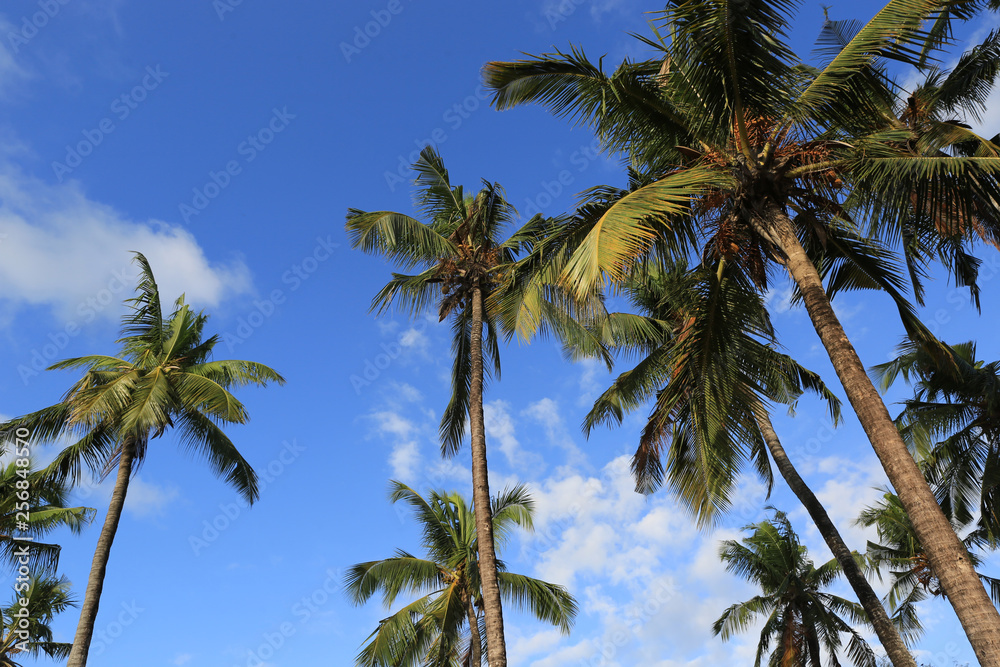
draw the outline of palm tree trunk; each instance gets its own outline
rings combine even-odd
[[[487,659],[490,667],[506,667],[506,653],[500,592],[498,582],[489,487],[483,406],[483,357],[482,352],[483,308],[481,287],[477,286],[471,290],[472,325],[470,351],[471,358],[470,399],[469,405],[470,419],[473,496],[477,534],[479,565],[487,643]]]
[[[810,630],[805,630],[808,634],[806,638],[806,642],[809,648],[810,656],[810,667],[822,667],[820,652],[820,646],[818,636],[814,629]],[[834,664],[839,666],[838,662],[834,662]]]
[[[916,663],[879,600],[823,506],[800,476],[788,458],[774,430],[769,417],[762,409],[757,415],[760,428],[769,451],[782,477],[808,512],[828,546],[842,568],[848,581],[865,610],[880,641],[894,667],[917,667]]]
[[[466,594],[466,609],[470,630],[470,653],[471,657],[469,663],[470,667],[481,667],[482,663],[481,656],[482,643],[479,631],[478,618],[475,608],[474,600],[471,595]]]
[[[819,275],[798,239],[791,221],[775,204],[768,209],[770,231],[786,257],[785,266],[801,292],[806,309],[840,379],[848,398],[886,473],[913,524],[917,537],[926,549],[931,565],[956,613],[981,665],[985,667],[1000,667],[1000,616],[979,580],[965,549],[941,510],[927,483],[901,438],[881,397],[867,375],[864,367],[834,312]]]
[[[134,441],[128,437],[123,444],[115,485],[109,505],[107,516],[97,543],[76,633],[66,667],[85,667],[97,617],[110,551],[120,520],[132,469],[134,453]]]

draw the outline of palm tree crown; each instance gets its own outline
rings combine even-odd
[[[65,659],[70,651],[71,644],[54,641],[51,624],[55,616],[76,603],[71,594],[69,582],[63,577],[34,576],[30,579],[25,590],[16,592],[12,601],[0,610],[0,667],[22,667],[21,663],[17,661],[25,657],[38,658],[44,656],[55,659]],[[26,626],[22,626],[21,619],[26,619]]]
[[[976,358],[976,344],[969,342],[945,347],[945,355],[915,340],[907,340],[900,346],[900,354],[896,359],[874,367],[873,374],[885,390],[900,376],[913,384],[914,396],[903,402],[904,408],[896,420],[901,433],[914,452],[945,513],[963,526],[975,523],[982,538],[996,539],[1000,534],[1000,393],[1000,361],[987,363]]]
[[[60,403],[10,421],[0,427],[0,442],[11,442],[18,429],[27,429],[35,442],[53,441],[69,435],[77,441],[62,451],[45,470],[46,476],[78,482],[85,466],[102,478],[118,468],[109,509],[98,543],[82,607],[80,623],[68,663],[70,667],[85,666],[108,560],[132,474],[144,460],[150,442],[175,428],[186,446],[204,456],[212,470],[233,486],[251,504],[259,494],[256,474],[220,426],[245,423],[249,417],[245,408],[228,390],[234,387],[285,381],[277,372],[257,362],[210,359],[219,336],[202,339],[207,315],[193,312],[181,296],[168,318],[164,316],[158,287],[146,258],[137,252],[134,259],[141,269],[136,296],[126,301],[130,311],[123,318],[119,356],[93,355],[60,361],[50,369],[84,369],[84,376],[71,387]]]
[[[909,625],[917,632],[921,629],[915,604],[931,596],[943,595],[938,578],[897,495],[887,490],[879,501],[863,510],[857,520],[858,525],[876,528],[877,542],[869,541],[866,556],[869,569],[881,579],[888,573],[890,587],[886,597],[886,604],[900,621]],[[967,550],[970,562],[977,568],[982,564],[981,549],[989,544],[982,530],[969,530],[969,525],[953,518],[954,529],[963,536],[962,542]],[[1000,603],[1000,580],[980,573],[979,576],[994,602]]]
[[[728,570],[759,586],[762,593],[749,600],[731,605],[714,624],[713,631],[724,639],[746,630],[759,616],[765,619],[756,654],[755,667],[759,667],[770,650],[768,664],[772,667],[821,667],[821,649],[826,651],[835,665],[843,642],[841,634],[848,635],[847,655],[858,667],[874,667],[876,660],[872,650],[850,623],[867,623],[867,617],[860,605],[823,591],[837,578],[841,570],[835,558],[816,568],[783,512],[776,511],[772,520],[745,527],[754,532],[740,542],[726,540],[719,552]]]
[[[499,185],[488,183],[474,196],[467,196],[461,186],[452,186],[441,158],[431,147],[426,147],[415,164],[418,208],[427,219],[426,223],[396,212],[348,210],[346,227],[354,245],[367,252],[382,254],[408,268],[420,266],[425,270],[415,275],[396,274],[374,299],[372,308],[382,312],[394,304],[413,315],[434,303],[441,319],[452,318],[453,338],[452,394],[440,425],[443,454],[457,453],[469,428],[474,500],[476,506],[480,570],[491,667],[506,667],[506,648],[503,633],[502,604],[497,576],[492,531],[483,403],[483,390],[487,378],[500,376],[499,331],[504,320],[505,301],[501,287],[510,283],[519,252],[529,250],[552,224],[537,215],[504,241],[501,237],[516,215]],[[530,296],[538,297],[538,290],[527,290]]]
[[[94,519],[96,509],[83,507],[65,507],[68,501],[70,487],[66,480],[61,480],[38,470],[27,470],[14,460],[0,470],[0,557],[12,565],[17,561],[16,552],[23,547],[29,548],[29,566],[33,572],[53,573],[58,563],[60,545],[36,541],[42,536],[59,527],[65,527],[77,534]],[[30,491],[27,509],[19,501],[17,483],[26,478]],[[18,531],[18,525],[27,513],[27,531]],[[31,540],[19,539],[14,535],[19,532]]]
[[[394,557],[354,565],[345,578],[347,592],[355,604],[362,604],[380,591],[385,607],[390,608],[402,593],[420,596],[381,621],[358,656],[356,665],[372,667],[479,665],[482,647],[487,641],[479,622],[482,599],[474,509],[459,494],[434,492],[426,499],[402,483],[392,482],[391,501],[408,503],[420,523],[426,560],[399,549]],[[539,619],[553,624],[568,632],[577,611],[576,602],[563,587],[509,572],[501,561],[497,561],[500,590],[508,602],[528,610]],[[515,526],[531,528],[533,503],[523,486],[503,491],[493,502],[494,537],[499,548],[506,542]]]

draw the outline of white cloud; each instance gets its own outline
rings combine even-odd
[[[397,413],[392,411],[382,411],[371,414],[371,418],[376,422],[376,428],[380,434],[385,434],[397,436],[403,438],[408,438],[414,432],[416,427],[413,423]]]
[[[392,381],[390,384],[391,389],[398,398],[406,402],[414,403],[422,400],[422,394],[413,386],[406,383]]]
[[[399,335],[399,342],[402,347],[419,351],[426,351],[429,345],[429,339],[422,329],[411,327]]]
[[[456,484],[470,489],[462,491],[467,495],[471,495],[471,469],[457,463],[454,458],[446,458],[434,457],[434,462],[423,469],[426,481],[430,488],[441,489],[454,489]],[[494,485],[491,472],[491,488],[503,488],[499,485]]]
[[[28,73],[19,65],[14,54],[4,45],[0,43],[0,92],[7,92],[7,89],[13,84],[29,77]],[[19,31],[19,27],[15,27],[11,22],[0,15],[0,34],[5,36]]]
[[[514,630],[508,646],[508,655],[510,664],[515,665],[526,664],[528,658],[539,653],[550,653],[559,643],[563,635],[558,629],[547,629],[526,637],[516,635]]]
[[[150,263],[165,302],[169,304],[183,292],[195,306],[215,306],[229,294],[250,292],[251,282],[248,268],[237,258],[225,264],[210,263],[192,234],[182,228],[155,220],[131,221],[112,208],[87,198],[76,182],[55,186],[25,176],[9,165],[0,165],[0,227],[4,235],[0,240],[0,294],[7,305],[48,305],[60,319],[106,317],[114,319],[121,313],[121,301],[133,293],[137,271],[132,261],[134,250],[144,253]]]
[[[632,532],[640,539],[663,547],[670,546],[678,546],[690,543],[698,534],[693,522],[688,515],[679,512],[674,508],[663,505],[653,508],[639,521],[631,527]]]
[[[579,388],[581,393],[578,400],[579,405],[589,408],[606,387],[601,384],[609,385],[610,375],[599,361],[592,359],[585,359],[577,363],[582,370],[579,381]]]
[[[586,458],[573,442],[567,433],[560,413],[558,404],[550,398],[544,398],[530,405],[524,410],[523,414],[537,421],[543,426],[548,444],[560,447],[566,451],[568,464],[572,466],[585,464]]]
[[[843,296],[838,300],[833,301],[832,304],[835,313],[842,324],[846,326],[852,324],[865,309],[865,303],[861,300],[856,298],[852,300],[849,296],[846,300]],[[867,332],[867,328],[863,327],[859,327],[859,331],[851,336],[855,339]]]
[[[734,540],[738,541],[745,536],[741,531],[730,529],[720,529],[713,532],[710,537],[702,539],[687,570],[688,577],[692,580],[696,580],[705,592],[714,595],[737,595],[744,586],[738,578],[726,572],[725,567],[719,556],[719,550],[722,542],[726,540]]]
[[[188,653],[183,653],[185,654],[180,654],[174,658],[173,663],[174,665],[181,666],[187,664],[191,660],[193,656]]]
[[[793,289],[791,285],[786,282],[779,284],[772,284],[768,289],[764,296],[764,302],[772,313],[785,313],[792,309],[791,298],[793,294]]]
[[[510,405],[501,399],[484,404],[484,423],[488,442],[497,442],[500,449],[511,464],[517,464],[517,457],[520,452],[520,445],[515,436],[515,430],[513,422],[508,411]]]
[[[888,484],[883,471],[873,454],[857,460],[849,460],[837,457],[826,457],[819,462],[818,468],[819,472],[833,475],[813,492],[825,508],[849,548],[864,551],[867,540],[875,538],[874,529],[866,529],[855,524],[855,520],[864,508],[875,503],[882,494],[878,487]],[[815,562],[827,561],[832,556],[811,520],[809,520],[805,535],[809,537],[808,547]],[[795,511],[795,516],[804,516],[805,511],[800,508]]]
[[[587,639],[577,644],[560,649],[552,653],[545,658],[531,663],[531,667],[560,667],[571,664],[578,664],[582,661],[592,656],[598,648],[593,640]]]
[[[388,436],[392,442],[392,450],[388,460],[392,469],[393,478],[408,483],[413,483],[418,475],[421,459],[418,443],[414,436],[417,431],[417,426],[412,422],[394,411],[386,410],[373,413],[370,417],[375,423],[375,428],[380,435]]]
[[[571,474],[546,480],[531,492],[536,504],[536,534],[523,543],[522,556],[534,564],[541,578],[572,587],[578,576],[584,575],[590,580],[595,577],[607,577],[611,583],[628,585],[652,575],[663,549],[655,548],[635,531],[635,526],[651,507],[644,497],[634,492],[626,457],[618,457],[605,466],[598,478]],[[668,500],[662,495],[660,502]]]
[[[600,22],[605,14],[617,11],[624,14],[628,13],[632,10],[626,6],[630,4],[625,0],[593,0],[590,11],[592,17],[595,21]]]
[[[597,475],[562,472],[539,483],[531,490],[536,502],[536,535],[523,540],[520,560],[533,565],[536,577],[568,586],[577,598],[581,608],[580,624],[589,618],[588,641],[552,648],[544,659],[524,664],[541,665],[591,663],[613,667],[633,664],[703,666],[734,663],[733,656],[753,657],[757,637],[754,630],[725,643],[711,634],[712,624],[728,605],[756,594],[750,586],[726,570],[718,555],[720,539],[739,539],[743,534],[735,529],[720,529],[710,535],[697,530],[689,514],[666,492],[647,497],[635,493],[627,454],[611,460]],[[738,488],[739,506],[748,506],[759,494],[759,483],[748,479]]]
[[[540,578],[572,588],[578,574],[587,573],[594,575],[603,574],[609,567],[612,554],[615,549],[616,537],[615,530],[605,522],[581,526],[573,526],[563,531],[560,542],[555,548],[543,553],[537,568]]]
[[[511,465],[522,470],[530,470],[536,474],[543,473],[545,466],[543,458],[535,453],[528,453],[523,450],[515,434],[515,425],[509,411],[511,406],[501,399],[484,404],[484,422],[488,444],[492,446],[495,442]]]
[[[129,484],[125,505],[125,509],[137,517],[144,517],[161,515],[166,507],[179,496],[179,491],[174,485],[162,486],[144,480],[140,477],[136,477]]]
[[[558,411],[558,406],[556,402],[549,398],[544,398],[530,405],[524,412],[527,415],[532,417],[542,423],[546,428],[549,433],[550,440],[552,438],[552,431],[562,425],[562,421]]]
[[[403,441],[394,445],[389,461],[393,471],[393,478],[400,481],[410,483],[416,478],[421,461],[418,445],[415,441]]]

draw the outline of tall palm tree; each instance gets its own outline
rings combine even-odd
[[[904,408],[896,420],[904,439],[914,452],[946,515],[963,527],[976,522],[976,532],[995,545],[1000,536],[1000,362],[987,363],[976,358],[976,344],[970,342],[948,346],[946,356],[918,341],[907,339],[900,347],[900,354],[896,359],[874,367],[873,373],[885,391],[901,375],[914,385],[914,397],[903,402]]]
[[[920,341],[907,338],[902,344],[898,358],[875,367],[872,372],[884,391],[901,376],[914,385],[914,397],[903,401],[904,409],[896,420],[903,438],[912,449],[939,502],[968,551],[970,561],[978,568],[983,549],[995,549],[1000,535],[1000,482],[997,461],[1000,451],[1000,362],[987,363],[977,359],[975,342],[946,346],[946,355]],[[880,502],[864,511],[857,523],[877,527],[879,543],[869,543],[868,558],[879,575],[888,570],[893,584],[886,600],[901,613],[915,614],[913,604],[929,595],[942,595],[938,577],[897,495],[887,491]],[[980,577],[995,602],[1000,603],[1000,581],[980,573]]]
[[[422,542],[428,558],[422,559],[400,549],[394,557],[354,565],[345,576],[346,589],[354,604],[363,604],[379,591],[387,608],[392,606],[400,594],[411,593],[421,596],[381,621],[356,659],[358,667],[447,667],[462,665],[477,667],[481,664],[483,637],[480,627],[482,600],[481,580],[479,576],[476,518],[474,511],[459,494],[432,492],[427,500],[405,484],[393,481],[390,499],[394,502],[404,501],[413,509],[422,529]],[[577,612],[576,601],[563,587],[509,572],[498,560],[498,578],[501,591],[508,601],[533,613],[538,619],[558,626],[567,634]],[[493,535],[498,547],[502,547],[515,525],[531,529],[533,503],[522,485],[499,494],[492,504]]]
[[[877,528],[878,542],[868,542],[867,560],[871,570],[881,578],[887,572],[891,583],[885,601],[897,616],[918,627],[915,603],[932,596],[941,596],[943,592],[940,587],[939,579],[929,561],[925,550],[917,537],[910,520],[896,495],[887,490],[880,501],[862,511],[857,521],[859,525]],[[969,524],[953,520],[957,532],[964,533],[963,543],[968,551],[969,560],[978,568],[981,564],[982,558],[979,551],[989,543],[983,530],[969,530]],[[1000,604],[1000,580],[980,573],[979,577],[995,602]]]
[[[821,667],[821,650],[825,649],[834,665],[838,665],[837,655],[843,644],[842,634],[848,635],[847,654],[857,667],[876,667],[876,656],[851,623],[867,623],[867,618],[860,605],[823,591],[839,576],[839,565],[835,558],[816,568],[799,540],[785,514],[775,510],[774,519],[745,527],[754,532],[740,542],[729,540],[722,543],[720,555],[728,570],[759,586],[762,593],[750,599],[730,606],[713,625],[713,632],[726,640],[734,634],[745,631],[757,618],[765,617],[753,667],[759,667],[770,649],[768,664],[772,667]]]
[[[285,381],[269,367],[254,362],[233,360],[210,360],[219,336],[202,339],[207,315],[193,312],[180,296],[171,315],[165,319],[154,275],[144,255],[136,252],[135,261],[141,269],[136,296],[126,301],[131,311],[123,317],[119,356],[92,355],[57,362],[50,369],[85,369],[84,376],[71,387],[60,403],[0,425],[0,442],[10,442],[18,429],[28,429],[35,442],[51,441],[67,436],[80,438],[60,453],[46,469],[46,475],[78,482],[84,465],[103,477],[118,469],[108,510],[97,544],[68,667],[85,667],[113,541],[117,531],[131,476],[144,460],[150,442],[176,427],[184,444],[204,456],[213,472],[227,480],[251,505],[258,497],[257,475],[220,426],[245,423],[250,418],[244,406],[230,393],[229,388]]]
[[[64,578],[32,576],[25,590],[16,591],[13,600],[0,611],[0,667],[23,667],[17,660],[27,657],[37,658],[43,655],[55,659],[64,659],[69,655],[71,644],[53,641],[53,635],[50,625],[55,616],[76,603],[71,594],[69,582]]]
[[[916,665],[904,642],[822,504],[794,468],[774,430],[766,403],[792,403],[808,388],[827,400],[833,420],[839,419],[840,402],[816,376],[773,348],[775,335],[758,293],[729,279],[724,265],[717,274],[700,267],[689,271],[684,262],[666,263],[652,262],[641,266],[625,284],[626,293],[640,314],[613,313],[604,321],[600,337],[619,353],[639,356],[634,368],[621,374],[599,398],[583,424],[588,432],[598,423],[620,423],[625,413],[656,399],[640,441],[633,468],[639,480],[649,480],[648,491],[659,484],[666,459],[669,488],[701,517],[706,517],[705,504],[725,508],[741,464],[752,460],[770,488],[770,471],[764,451],[770,454],[784,480],[806,508],[865,609],[880,640],[897,667]]]
[[[406,268],[421,267],[423,272],[415,275],[394,274],[392,279],[373,300],[372,309],[382,313],[393,305],[413,315],[434,303],[442,320],[451,317],[453,332],[452,395],[441,422],[442,453],[449,456],[461,449],[467,424],[470,433],[473,487],[486,632],[490,667],[506,667],[506,658],[500,586],[496,571],[483,409],[483,388],[488,375],[500,376],[499,340],[502,303],[498,293],[519,253],[531,248],[550,223],[537,215],[504,241],[501,235],[517,215],[498,184],[487,183],[475,196],[467,196],[461,186],[452,186],[441,158],[429,145],[415,164],[418,208],[427,223],[397,212],[349,210],[346,225],[353,246],[370,253],[384,255]],[[562,326],[557,318],[553,326]]]
[[[15,459],[0,470],[0,557],[12,565],[18,561],[17,551],[26,546],[29,553],[29,566],[32,572],[51,574],[58,564],[60,545],[36,541],[58,527],[68,528],[77,535],[93,520],[96,512],[93,508],[79,507],[65,507],[69,494],[69,485],[63,480],[45,475],[44,471],[34,470],[30,466],[23,466]],[[19,489],[18,482],[25,482],[27,488]],[[21,500],[19,493],[26,492],[27,500]],[[18,539],[16,533],[20,534],[31,539]]]
[[[880,64],[887,58],[919,65],[921,51],[933,50],[935,36],[921,29],[926,20],[946,20],[976,8],[974,3],[942,5],[938,0],[892,0],[852,35],[824,32],[828,61],[819,69],[804,64],[784,42],[795,3],[776,0],[695,0],[667,5],[656,24],[657,39],[642,39],[659,54],[646,62],[626,61],[610,76],[576,48],[515,62],[487,63],[483,74],[500,110],[532,101],[594,128],[607,151],[622,154],[647,177],[645,185],[622,197],[597,218],[559,275],[560,284],[586,294],[605,278],[620,283],[634,262],[658,244],[684,256],[698,248],[711,266],[723,259],[735,265],[763,290],[771,264],[781,266],[791,278],[863,428],[909,514],[981,664],[1000,667],[1000,616],[982,587],[962,545],[906,447],[830,303],[830,293],[845,285],[837,261],[827,261],[808,249],[824,246],[830,228],[850,228],[856,235],[931,246],[924,233],[958,238],[977,232],[994,244],[1000,236],[995,203],[1000,201],[1000,148],[963,126],[933,118],[916,130],[903,120],[906,104]],[[958,110],[977,107],[977,97],[956,98]],[[992,76],[976,78],[976,86],[991,88]],[[868,219],[868,228],[862,231],[854,219]],[[962,145],[961,156],[942,149]]]

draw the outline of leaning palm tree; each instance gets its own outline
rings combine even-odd
[[[86,664],[113,540],[117,532],[131,476],[145,458],[149,443],[176,427],[184,444],[204,456],[212,470],[234,487],[251,504],[259,495],[256,474],[220,426],[245,423],[250,418],[244,406],[230,393],[229,388],[285,381],[269,367],[254,362],[233,360],[210,360],[219,336],[202,339],[207,315],[193,312],[181,296],[170,317],[164,317],[158,288],[146,257],[136,252],[135,261],[141,269],[136,296],[126,301],[131,311],[123,317],[120,356],[91,355],[57,362],[50,369],[86,369],[83,377],[71,387],[60,403],[0,425],[0,441],[10,443],[18,429],[27,429],[36,443],[72,436],[79,439],[55,457],[44,474],[78,482],[85,466],[102,477],[118,469],[108,510],[97,544],[68,667],[82,667]]]
[[[645,62],[626,61],[611,75],[576,48],[515,62],[490,62],[483,73],[500,110],[532,101],[593,128],[609,152],[622,154],[645,181],[596,217],[558,276],[559,285],[586,294],[605,279],[620,284],[633,264],[659,246],[681,257],[698,251],[710,267],[725,259],[763,291],[775,264],[788,272],[872,445],[909,514],[981,664],[1000,667],[1000,616],[982,587],[962,545],[906,447],[832,307],[830,294],[848,285],[881,288],[860,272],[842,273],[843,258],[822,256],[832,229],[845,229],[855,238],[934,249],[929,234],[960,240],[976,234],[995,244],[1000,236],[996,202],[1000,202],[1000,148],[949,118],[928,117],[920,127],[909,127],[904,117],[907,104],[882,66],[886,58],[918,64],[942,33],[922,30],[927,19],[945,21],[974,9],[974,3],[944,5],[937,0],[890,0],[870,22],[847,34],[831,29],[823,34],[828,60],[818,68],[805,65],[784,41],[794,3],[775,0],[696,0],[668,5],[655,23],[656,39],[643,39],[657,54]],[[993,74],[984,70],[953,103],[956,110],[981,108],[981,98],[967,90],[991,89]],[[854,266],[877,264],[879,257],[862,244],[855,247]],[[942,252],[943,259],[960,272],[954,253]],[[904,249],[912,258],[929,254]]]
[[[639,313],[611,313],[600,325],[599,337],[621,355],[639,357],[633,368],[622,373],[598,399],[583,423],[587,433],[599,423],[620,423],[626,412],[654,401],[632,468],[649,492],[665,480],[670,488],[699,517],[709,516],[705,504],[725,510],[741,465],[751,461],[770,489],[771,480],[766,451],[793,492],[807,510],[843,570],[884,646],[898,665],[916,666],[900,635],[826,511],[790,461],[771,423],[767,403],[794,403],[805,389],[814,391],[827,401],[834,422],[839,418],[840,403],[817,376],[777,350],[774,331],[758,293],[730,277],[724,265],[715,273],[702,267],[690,269],[682,262],[648,262],[638,267],[625,284],[625,292]]]
[[[891,585],[885,601],[897,617],[918,625],[915,604],[929,596],[936,597],[943,595],[938,578],[898,497],[886,490],[881,500],[863,510],[857,521],[858,525],[876,528],[878,542],[869,541],[866,557],[869,568],[881,578],[887,574]],[[970,530],[969,524],[953,518],[956,531],[964,535],[963,543],[968,551],[969,560],[978,568],[982,562],[981,549],[986,546],[988,541],[983,530]],[[995,602],[1000,604],[1000,580],[981,573],[979,577]]]
[[[914,397],[903,401],[904,409],[896,420],[904,439],[914,452],[946,515],[965,528],[976,522],[976,533],[994,545],[1000,540],[1000,362],[987,363],[976,358],[976,344],[969,342],[948,346],[946,355],[939,354],[919,341],[908,339],[900,347],[900,355],[895,359],[875,367],[872,372],[885,390],[900,376],[913,383]]]
[[[467,196],[462,186],[452,186],[441,158],[431,147],[426,147],[415,164],[418,207],[426,222],[396,212],[349,210],[346,225],[354,246],[371,253],[384,255],[406,268],[421,267],[423,272],[414,275],[394,274],[392,279],[373,300],[372,309],[382,313],[394,306],[413,315],[434,304],[441,320],[451,318],[453,330],[452,395],[440,425],[443,455],[452,455],[462,447],[467,425],[470,434],[473,487],[485,621],[490,667],[506,667],[506,656],[500,587],[496,571],[483,409],[484,381],[491,375],[500,376],[499,340],[502,302],[498,294],[519,254],[533,246],[551,223],[537,215],[504,241],[501,235],[517,215],[498,184],[487,183],[475,196]],[[553,327],[573,326],[566,318],[553,317]]]
[[[759,618],[764,617],[754,667],[759,667],[770,651],[767,664],[771,667],[821,667],[821,651],[828,653],[832,664],[839,665],[837,655],[843,644],[842,635],[848,635],[847,654],[857,667],[875,667],[877,661],[873,651],[851,624],[867,623],[867,617],[860,605],[823,591],[839,576],[839,565],[834,558],[818,567],[813,564],[784,513],[775,510],[774,519],[745,527],[754,532],[740,542],[730,540],[724,541],[719,553],[728,570],[759,586],[762,592],[749,600],[730,606],[713,625],[713,632],[725,639],[744,631]]]
[[[38,541],[39,538],[60,527],[67,528],[77,535],[92,521],[96,512],[93,508],[79,507],[68,507],[69,486],[66,481],[45,475],[43,471],[33,470],[29,461],[20,461],[16,459],[0,470],[0,558],[13,565],[18,559],[17,552],[26,547],[29,553],[29,566],[32,572],[51,574],[58,564],[60,545]],[[27,466],[18,464],[27,462]]]
[[[16,591],[12,602],[0,610],[0,667],[23,667],[19,661],[25,657],[38,658],[44,656],[58,660],[67,658],[71,647],[69,643],[55,642],[50,626],[55,616],[76,603],[71,594],[69,582],[63,577],[59,578],[33,576],[24,589]]]
[[[426,500],[410,487],[394,480],[390,497],[393,502],[405,502],[413,509],[420,524],[426,556],[423,560],[401,549],[391,558],[354,565],[347,573],[344,584],[353,603],[361,605],[377,593],[381,593],[384,605],[390,608],[401,594],[412,593],[421,596],[381,621],[356,659],[358,667],[445,667],[460,666],[479,667],[482,663],[482,646],[489,643],[479,625],[483,599],[478,564],[477,514],[459,494],[432,492]],[[526,609],[540,620],[551,623],[568,632],[577,611],[576,601],[563,587],[506,571],[502,562],[498,561],[498,579],[501,592],[508,602]],[[502,492],[492,503],[493,536],[498,547],[502,547],[515,526],[531,529],[533,504],[523,485]]]

